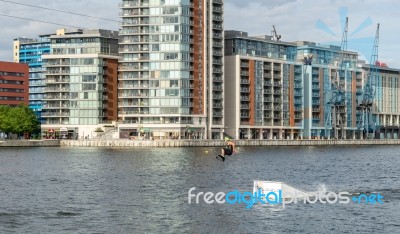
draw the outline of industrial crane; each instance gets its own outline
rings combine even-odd
[[[369,72],[369,76],[364,87],[364,93],[362,102],[359,106],[363,109],[363,120],[364,130],[367,135],[371,132],[373,133],[373,139],[375,136],[375,121],[372,121],[372,111],[374,103],[375,95],[376,84],[378,77],[378,63],[379,35],[379,31],[380,25],[378,22],[377,26],[374,43],[370,63]]]
[[[341,45],[341,49],[336,67],[337,68],[336,79],[331,80],[330,88],[328,84],[328,88],[325,98],[327,101],[326,106],[331,108],[326,108],[325,117],[326,115],[325,124],[325,130],[327,133],[328,129],[334,129],[334,138],[336,139],[340,138],[338,133],[339,127],[342,131],[341,137],[344,137],[345,129],[345,118],[340,112],[340,105],[346,105],[344,85],[343,87],[340,83],[340,74],[344,74],[344,79],[346,79],[346,67],[344,62],[345,52],[347,49],[348,22],[348,17],[346,17],[345,27],[344,25],[342,40]]]
[[[278,35],[276,29],[274,25],[273,24],[273,29],[272,34],[273,38],[277,41],[280,41],[281,37],[281,35]]]

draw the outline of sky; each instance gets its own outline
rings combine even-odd
[[[386,63],[391,67],[400,69],[400,45],[399,41],[400,31],[400,16],[397,12],[400,6],[400,1],[396,0],[291,0],[224,0],[224,16],[225,30],[236,30],[245,31],[252,35],[271,35],[272,25],[276,27],[278,34],[282,35],[281,41],[311,41],[321,44],[334,44],[341,45],[343,26],[342,20],[348,15],[349,19],[348,50],[360,51],[362,58],[370,61],[376,29],[376,24],[380,22],[379,60]],[[66,28],[61,26],[26,20],[6,17],[1,15],[8,15],[39,20],[91,29],[99,28],[115,30],[119,28],[118,22],[96,19],[75,15],[24,6],[0,0],[0,61],[12,61],[12,46],[14,38],[23,37],[35,38],[41,34],[54,33],[57,28]],[[50,1],[42,0],[33,0],[27,1],[15,0],[10,1],[67,11],[119,21],[119,14],[120,10],[118,5],[122,0],[54,0]]]

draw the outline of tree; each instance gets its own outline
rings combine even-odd
[[[34,112],[27,106],[22,104],[16,107],[0,106],[0,130],[7,133],[16,133],[18,134],[31,133],[35,131],[39,128],[39,122]]]
[[[9,113],[11,109],[11,107],[6,105],[1,105],[0,108],[0,131],[6,132],[7,133],[12,131],[12,125],[10,122]]]

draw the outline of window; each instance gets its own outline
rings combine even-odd
[[[97,78],[96,75],[82,75],[82,82],[94,82],[98,81],[95,79]]]
[[[96,90],[96,84],[82,84],[82,90]]]

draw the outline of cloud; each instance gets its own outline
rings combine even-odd
[[[339,8],[347,6],[349,19],[349,35],[363,22],[369,17],[373,23],[350,37],[354,39],[374,36],[377,21],[381,23],[381,33],[379,55],[382,60],[387,61],[391,67],[400,67],[400,60],[397,56],[399,48],[397,40],[399,36],[398,24],[400,17],[397,11],[400,6],[400,2],[393,0],[355,0],[351,1],[337,0],[323,0],[319,1],[301,0],[224,0],[225,30],[229,29],[247,31],[251,35],[271,34],[272,25],[276,26],[278,33],[282,35],[282,40],[287,41],[305,40],[319,43],[341,41],[342,31]],[[1,2],[0,14],[13,15],[21,17],[43,20],[62,24],[75,25],[85,28],[99,28],[117,30],[119,27],[118,23],[39,9],[9,3]],[[2,32],[0,39],[0,60],[12,61],[12,47],[13,39],[22,36],[34,38],[41,34],[53,33],[60,26],[11,18],[0,16],[0,25]],[[84,1],[76,0],[60,1],[30,0],[27,4],[35,5],[117,20],[120,10],[118,6],[121,0],[104,1],[88,0]],[[336,36],[332,35],[321,30],[315,25],[319,19],[329,27]]]
[[[99,28],[117,30],[119,26],[117,22],[113,22],[96,19],[75,15],[24,6],[5,2],[1,2],[0,14],[51,22],[55,23],[75,26],[85,28]],[[2,28],[2,35],[0,38],[0,61],[12,61],[13,47],[13,39],[20,37],[36,38],[41,34],[45,34],[54,33],[56,29],[66,27],[26,20],[8,17],[0,16],[0,28]],[[119,10],[118,5],[119,1],[97,1],[93,0],[81,1],[78,0],[56,1],[34,0],[26,3],[27,4],[56,9],[104,18],[115,20],[119,20],[118,15]]]
[[[267,0],[269,1],[261,0],[251,0],[247,1],[243,0],[229,0],[224,2],[227,5],[233,5],[239,8],[245,8],[250,6],[251,5],[259,5],[264,6],[269,8],[273,8],[279,6],[280,6],[293,2],[297,1],[295,0]]]

